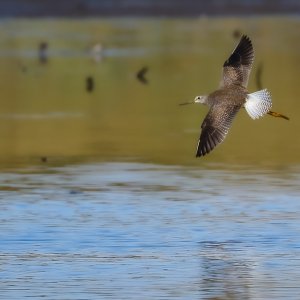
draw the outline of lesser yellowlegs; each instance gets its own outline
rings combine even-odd
[[[209,111],[204,120],[201,126],[201,131],[196,154],[197,157],[206,155],[225,139],[234,118],[240,109],[244,107],[251,118],[256,119],[268,113],[272,105],[271,97],[269,91],[265,89],[250,94],[247,90],[249,76],[254,59],[254,50],[250,39],[245,35],[243,35],[231,55],[224,63],[223,68],[222,80],[219,89],[208,95],[198,96],[194,99],[193,103],[200,103],[209,106]]]

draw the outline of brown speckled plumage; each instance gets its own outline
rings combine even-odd
[[[204,120],[201,126],[202,130],[198,144],[196,155],[197,157],[206,155],[225,139],[232,122],[239,110],[245,103],[247,95],[247,87],[249,76],[254,58],[254,52],[251,41],[247,36],[243,35],[240,41],[230,56],[225,62],[223,66],[223,74],[220,88],[207,96],[204,103],[210,107],[209,111]]]

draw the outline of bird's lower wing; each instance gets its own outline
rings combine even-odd
[[[210,110],[204,120],[201,126],[202,129],[197,148],[196,157],[204,156],[214,149],[214,148],[224,140],[228,132],[232,122],[235,116],[239,110],[241,106],[216,105],[214,105]]]

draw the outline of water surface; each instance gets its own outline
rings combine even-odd
[[[296,299],[299,292],[300,269],[299,254],[300,245],[299,232],[300,228],[299,173],[292,170],[283,173],[266,170],[246,173],[242,170],[226,171],[175,166],[129,163],[103,163],[47,169],[33,168],[29,170],[3,174],[1,178],[1,207],[0,212],[1,232],[0,237],[1,299],[41,298],[54,299],[96,299],[138,299],[142,298],[193,299],[280,299],[285,297]]]

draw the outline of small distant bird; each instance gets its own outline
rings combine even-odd
[[[90,53],[93,60],[97,63],[101,61],[102,61],[103,57],[103,48],[102,44],[98,43],[96,44],[91,48]]]
[[[261,62],[257,68],[256,75],[256,85],[259,90],[262,89],[262,81],[261,76],[262,78],[263,65]],[[288,120],[290,119],[286,116],[282,114],[275,112],[274,112],[270,110],[268,113],[270,115],[274,117],[280,117],[284,119]]]
[[[42,156],[41,158],[41,162],[46,163],[48,160],[49,159],[45,156]]]
[[[26,73],[28,70],[27,66],[23,65],[25,64],[19,63],[20,71],[21,69],[22,73]]]
[[[146,67],[141,68],[137,73],[136,76],[139,81],[144,84],[148,84],[148,81],[146,77],[145,76],[148,71],[148,67],[144,66]]]
[[[272,105],[271,96],[267,88],[250,94],[247,89],[248,81],[254,59],[254,50],[250,39],[245,35],[243,35],[233,52],[223,65],[223,73],[220,88],[208,95],[201,96],[197,96],[192,103],[200,103],[209,106],[209,111],[204,120],[201,126],[202,129],[199,140],[196,153],[196,157],[204,156],[210,152],[225,139],[233,120],[240,109],[244,107],[251,118],[256,119],[263,116],[268,113]]]
[[[41,42],[39,46],[39,59],[40,63],[44,64],[47,63],[48,59],[47,55],[48,43],[44,42]]]
[[[242,35],[240,31],[237,29],[235,29],[232,34],[234,35],[232,36],[236,39],[239,39]]]
[[[86,79],[86,91],[88,92],[92,92],[94,89],[94,80],[92,76],[88,76]]]
[[[259,90],[262,89],[262,80],[261,80],[263,68],[263,64],[261,63],[260,63],[257,68],[256,73],[256,85]]]

